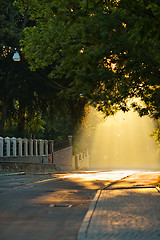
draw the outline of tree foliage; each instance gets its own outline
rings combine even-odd
[[[144,101],[146,105],[142,107],[135,102],[131,105],[142,115],[149,114],[155,118],[159,118],[160,114],[159,100],[160,88],[159,76],[160,72],[159,66],[160,62],[160,31],[159,27],[160,17],[160,4],[158,0],[130,0],[128,5],[128,0],[106,0],[102,1],[96,0],[91,1],[87,0],[39,0],[34,0],[30,1],[26,0],[18,0],[14,3],[21,8],[22,12],[27,11],[32,21],[34,21],[34,26],[25,28],[24,33],[25,38],[21,43],[24,48],[25,56],[29,63],[33,71],[47,66],[51,66],[49,75],[52,80],[64,79],[70,86],[69,93],[76,96],[81,94],[90,102],[108,115],[113,114],[118,110],[128,111],[127,100],[134,97],[140,98]]]
[[[159,118],[156,122],[156,126],[157,125],[155,129],[152,133],[151,136],[154,137],[155,140],[158,144],[160,150],[160,120]]]
[[[28,11],[26,10],[20,13],[18,8],[13,5],[13,0],[1,0],[0,28],[1,32],[0,41],[1,52],[0,57],[0,136],[15,136],[20,137],[29,136],[30,134],[35,135],[38,137],[47,137],[52,138],[57,137],[58,133],[62,138],[66,136],[67,132],[71,134],[80,118],[83,113],[84,99],[64,98],[64,94],[60,94],[61,91],[67,89],[68,84],[63,78],[59,78],[58,83],[55,81],[48,78],[48,74],[52,71],[52,66],[47,66],[44,70],[39,69],[33,72],[29,68],[28,64],[25,59],[23,52],[20,51],[19,41],[23,39],[23,31],[24,27],[30,27],[34,26],[35,21],[28,18]],[[17,48],[21,56],[21,62],[14,62],[12,58],[13,56],[14,48]],[[69,121],[70,127],[65,127],[64,119],[71,119],[71,113],[72,115],[72,121]],[[54,123],[57,113],[59,117],[59,126],[55,127],[56,123]]]

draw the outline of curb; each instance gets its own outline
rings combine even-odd
[[[85,217],[84,218],[78,233],[78,237],[77,240],[85,240],[87,236],[87,232],[92,218],[92,216],[96,207],[98,201],[100,196],[101,192],[106,189],[120,181],[130,176],[131,175],[128,175],[118,180],[114,181],[110,183],[104,187],[98,190],[95,196],[90,205],[88,212],[87,212]]]
[[[156,189],[160,194],[160,189],[158,185],[156,188]]]
[[[88,210],[88,211],[85,216],[82,223],[78,233],[78,237],[77,240],[85,240],[87,236],[87,232],[92,218],[92,216],[96,207],[98,201],[100,196],[101,192],[107,188],[115,184],[116,183],[118,182],[116,181],[109,183],[108,185],[100,189],[96,192],[95,196],[92,201]],[[126,178],[125,176],[124,178]]]
[[[2,176],[6,176],[19,175],[26,175],[26,172],[19,172],[15,173],[0,173],[0,178]]]
[[[99,198],[102,190],[98,190],[97,193],[96,193],[94,198],[91,203],[88,211],[85,217],[84,218],[79,231],[78,233],[78,237],[77,240],[82,240],[86,239],[87,233],[87,229],[88,231],[89,226],[92,216],[97,204]]]

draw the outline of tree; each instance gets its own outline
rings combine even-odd
[[[73,99],[64,100],[64,94],[58,95],[61,91],[67,89],[67,83],[65,83],[63,79],[59,79],[58,83],[48,78],[48,73],[50,73],[50,66],[44,69],[33,72],[29,70],[28,64],[24,58],[23,52],[21,52],[19,43],[20,39],[23,39],[23,33],[22,31],[25,26],[31,26],[35,23],[28,19],[27,10],[20,14],[18,8],[13,5],[13,0],[1,1],[0,27],[1,31],[0,44],[1,48],[0,63],[0,137],[9,134],[10,137],[14,131],[14,136],[23,137],[28,135],[41,134],[41,130],[45,130],[44,125],[50,121],[47,118],[55,116],[55,112],[59,111],[59,104],[62,104],[61,110],[61,114],[64,118],[74,110],[74,115],[81,111],[80,109],[82,104],[76,104],[80,101]],[[12,58],[15,46],[21,54],[21,62],[14,62]],[[69,112],[70,104],[71,100],[75,107]],[[74,117],[75,122],[72,121],[72,124],[76,124],[78,116]]]
[[[14,87],[17,87],[16,80],[17,80],[16,73],[17,64],[13,62],[11,53],[11,49],[7,46],[12,46],[12,49],[19,46],[19,42],[20,36],[22,29],[22,17],[19,13],[17,8],[13,8],[12,3],[13,5],[13,1],[9,0],[5,1],[2,0],[1,3],[0,25],[1,32],[0,43],[1,48],[0,63],[0,86],[1,84],[0,93],[0,105],[1,109],[0,130],[0,135],[4,134],[3,133],[6,117],[8,113],[11,109],[13,105],[13,97],[15,94]]]
[[[53,0],[47,1],[43,0],[23,1],[19,0],[15,2],[23,10],[28,11],[30,18],[35,21],[35,25],[24,30],[25,39],[21,42],[24,47],[25,56],[30,64],[32,70],[49,66],[53,66],[49,75],[51,79],[64,79],[71,83],[70,92],[73,94],[79,92],[88,100],[108,114],[113,114],[117,109],[128,110],[127,103],[128,98],[139,97],[146,103],[146,107],[141,107],[134,103],[133,107],[139,111],[140,115],[150,114],[157,118],[159,117],[159,95],[160,91],[159,82],[159,63],[160,59],[159,52],[159,43],[160,31],[158,26],[160,15],[160,5],[157,0],[152,1],[148,0],[130,1],[130,5],[126,0],[117,1],[113,0],[100,1],[74,0]]]
[[[152,133],[151,136],[154,137],[155,141],[158,143],[159,147],[160,150],[160,119],[159,119],[156,121],[157,125],[155,129]]]
[[[108,115],[113,114],[118,110],[128,111],[130,107],[128,104],[128,99],[132,99],[131,107],[138,111],[141,116],[148,114],[155,119],[160,119],[160,113],[159,99],[160,91],[160,83],[159,79],[160,71],[159,67],[160,63],[160,31],[159,27],[160,17],[160,4],[158,0],[130,0],[128,5],[128,0],[106,0],[102,1],[96,0],[88,1],[90,0],[34,0],[30,1],[26,0],[18,0],[14,3],[23,11],[27,11],[30,18],[34,22],[34,26],[25,28],[24,33],[24,40],[20,42],[24,49],[25,57],[29,63],[31,70],[44,69],[50,65],[49,76],[51,80],[57,81],[64,79],[68,84],[69,88],[65,93],[79,98],[79,93],[94,106],[103,111]],[[145,104],[137,101],[137,98],[142,100]]]

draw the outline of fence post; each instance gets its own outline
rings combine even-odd
[[[54,140],[49,140],[48,143],[48,148],[49,154],[52,154],[54,150]]]
[[[69,142],[69,146],[72,146],[72,136],[70,134],[68,137]]]
[[[29,139],[29,155],[32,156],[33,156],[33,139]]]
[[[37,156],[38,154],[38,148],[37,139],[35,139],[33,140],[34,150],[33,155]]]
[[[41,139],[37,140],[39,141],[39,155],[42,156],[44,155],[44,141]]]
[[[10,138],[8,137],[5,138],[6,148],[6,156],[8,156],[9,158],[10,154]]]
[[[18,145],[18,156],[22,156],[22,139],[20,138],[17,139]]]
[[[46,140],[44,140],[44,147],[45,155],[48,155],[48,141]]]
[[[22,138],[18,138],[17,140],[18,144],[18,156],[20,156],[21,158],[22,154]]]
[[[13,137],[12,136],[11,141],[13,145],[12,144],[13,150],[13,154],[12,152],[13,156],[17,156],[17,151],[16,150],[17,148],[16,139],[17,138]]]
[[[28,156],[28,140],[29,139],[25,138],[21,141],[23,141],[24,147],[24,156]]]
[[[48,143],[48,163],[53,163],[53,159],[54,145],[54,140],[49,140]]]
[[[0,137],[0,157],[3,157],[3,139],[4,138]]]
[[[79,154],[76,154],[75,159],[75,168],[78,169],[79,169]]]
[[[89,155],[88,148],[86,151],[86,155],[88,156]]]

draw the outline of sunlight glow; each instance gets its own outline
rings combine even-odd
[[[108,117],[104,123],[99,124],[94,135],[94,139],[92,143],[91,152],[91,159],[90,166],[94,168],[102,168],[115,169],[119,168],[132,169],[159,169],[160,165],[160,158],[157,146],[153,138],[149,136],[154,129],[154,121],[150,118],[146,116],[144,117],[139,117],[137,113],[132,111],[125,113],[121,111],[114,116]]]
[[[78,144],[84,146],[82,147],[88,148],[90,156],[90,169],[94,170],[97,169],[101,170],[110,169],[149,169],[156,170],[160,168],[160,153],[158,150],[158,145],[155,141],[153,137],[150,136],[155,127],[155,123],[153,119],[152,119],[147,116],[139,117],[138,113],[131,110],[129,112],[125,112],[119,111],[116,115],[108,117],[105,120],[101,112],[96,111],[95,109],[91,108],[87,119],[87,123],[84,128],[82,133],[78,140]],[[133,101],[134,102],[143,107],[143,102],[138,99],[132,99],[129,101],[128,99],[128,107],[132,106]]]
[[[137,172],[138,171],[129,170],[123,171],[123,172],[119,170],[114,170],[116,171],[104,172],[96,172],[94,173],[96,174],[92,174],[95,172],[92,172],[87,173],[87,171],[81,174],[77,173],[73,173],[66,175],[65,175],[61,178],[69,178],[74,179],[76,178],[88,181],[89,180],[95,181],[96,180],[110,180],[115,181],[121,178],[128,176]]]

